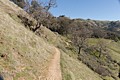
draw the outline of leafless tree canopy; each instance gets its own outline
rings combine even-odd
[[[45,10],[48,11],[51,9],[49,8],[56,7],[57,6],[56,1],[57,0],[49,0],[49,1],[45,7]]]
[[[74,30],[72,37],[74,38],[72,39],[74,44],[79,48],[79,50],[78,54],[80,54],[81,49],[84,47],[86,47],[87,43],[86,44],[87,39],[91,36],[91,32],[86,28],[83,27],[83,28],[76,30]]]

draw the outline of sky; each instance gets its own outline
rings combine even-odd
[[[55,8],[53,8],[49,11],[55,16],[57,16],[64,15],[71,18],[80,18],[87,19],[102,20],[120,20],[120,4],[119,0],[57,0],[57,7]]]

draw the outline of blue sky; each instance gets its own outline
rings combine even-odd
[[[119,0],[57,0],[57,5],[59,5],[55,8],[53,8],[50,10],[53,15],[55,16],[64,15],[71,18],[81,18],[86,19],[90,18],[88,19],[103,20],[120,20],[120,5]]]

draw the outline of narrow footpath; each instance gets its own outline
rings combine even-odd
[[[46,80],[62,80],[61,72],[60,63],[60,52],[57,48],[53,48],[55,49],[55,53],[50,63],[48,70],[48,74]]]

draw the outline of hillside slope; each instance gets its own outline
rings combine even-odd
[[[61,64],[62,76],[63,80],[102,80],[102,78],[97,74],[86,66],[86,65],[81,62],[82,61],[77,60],[77,56],[76,52],[73,52],[75,51],[71,49],[72,47],[70,44],[71,41],[64,37],[56,33],[52,32],[48,29],[44,27],[42,27],[37,31],[36,32],[36,33],[40,32],[38,33],[42,35],[40,35],[43,39],[51,44],[55,45],[60,51],[61,53]]]
[[[21,19],[20,19],[16,16],[19,14],[27,15],[24,11],[12,3],[7,0],[0,0],[0,57],[0,72],[1,74],[4,78],[6,80],[43,80],[49,76],[48,71],[54,66],[49,67],[50,62],[54,55],[55,51],[54,47],[53,47],[45,41],[40,37],[39,37],[32,32],[25,28],[25,26],[21,23]],[[47,32],[43,33],[49,32],[51,33],[51,37],[54,36],[56,40],[58,36],[46,28],[47,29],[43,28]],[[47,33],[48,37],[48,41],[50,36]],[[53,41],[54,42],[58,40]],[[29,19],[31,19],[30,17]],[[65,54],[64,52],[63,54]],[[66,80],[65,78],[64,80]]]
[[[23,10],[18,7],[8,0],[0,0],[0,73],[4,78],[6,80],[44,80],[47,76],[49,68],[49,65],[52,58],[55,53],[56,55],[54,47],[46,42],[41,38],[36,35],[32,32],[25,28],[25,27],[21,22],[21,21],[17,16],[19,11],[22,12],[21,14],[27,15]]]
[[[120,61],[118,60],[120,60],[119,56],[120,56],[119,48],[120,42],[115,42],[114,40],[106,39],[102,40],[105,41],[102,43],[106,44],[106,47],[108,50],[109,51],[107,55],[108,55],[112,58],[108,61],[112,60],[112,62],[106,63],[104,64],[109,66],[107,67],[110,68],[112,72],[112,75],[115,76],[116,79],[112,79],[114,78],[108,76],[104,76],[104,77],[97,74],[93,71],[90,68],[89,70],[90,66],[83,64],[84,62],[82,60],[78,60],[77,58],[76,49],[75,51],[73,45],[71,45],[71,41],[65,37],[64,37],[60,35],[56,32],[54,33],[50,31],[50,30],[45,27],[41,27],[37,32],[36,30],[36,34],[41,34],[39,35],[48,42],[52,44],[53,44],[60,49],[62,54],[61,55],[61,65],[63,80],[80,80],[78,79],[86,80],[90,80],[88,79],[95,80],[100,80],[101,78],[101,77],[106,80],[119,80],[118,76],[119,74],[119,65],[118,65]],[[88,63],[94,67],[97,65],[96,62],[98,60],[94,61],[94,59],[97,59],[94,56],[94,55],[87,54],[86,56],[83,51],[83,55],[81,55],[82,59],[87,62],[92,61],[91,63]],[[92,38],[88,41],[91,45],[92,47],[93,43],[95,45],[99,44],[98,43],[101,39]],[[101,60],[103,64],[104,62],[104,60],[99,58],[98,59],[100,62]],[[97,73],[102,72],[104,74],[105,72],[104,71],[106,70],[100,71]],[[107,60],[107,59],[108,58],[104,59]],[[89,75],[90,74],[92,75]]]
[[[46,80],[47,77],[47,80],[61,80],[61,73],[62,75],[62,80],[102,80],[101,76],[96,73],[93,71],[80,61],[77,58],[76,52],[73,49],[73,48],[70,43],[72,42],[66,38],[62,36],[57,33],[55,33],[46,28],[47,27],[42,26],[34,33],[25,27],[22,21],[23,20],[18,17],[19,14],[24,16],[33,21],[36,22],[36,21],[20,8],[8,0],[0,0],[0,75],[2,75],[3,76],[5,80]],[[115,56],[114,59],[115,57],[119,58],[120,57]],[[61,71],[60,69],[61,66]],[[61,56],[60,54],[61,52]]]

